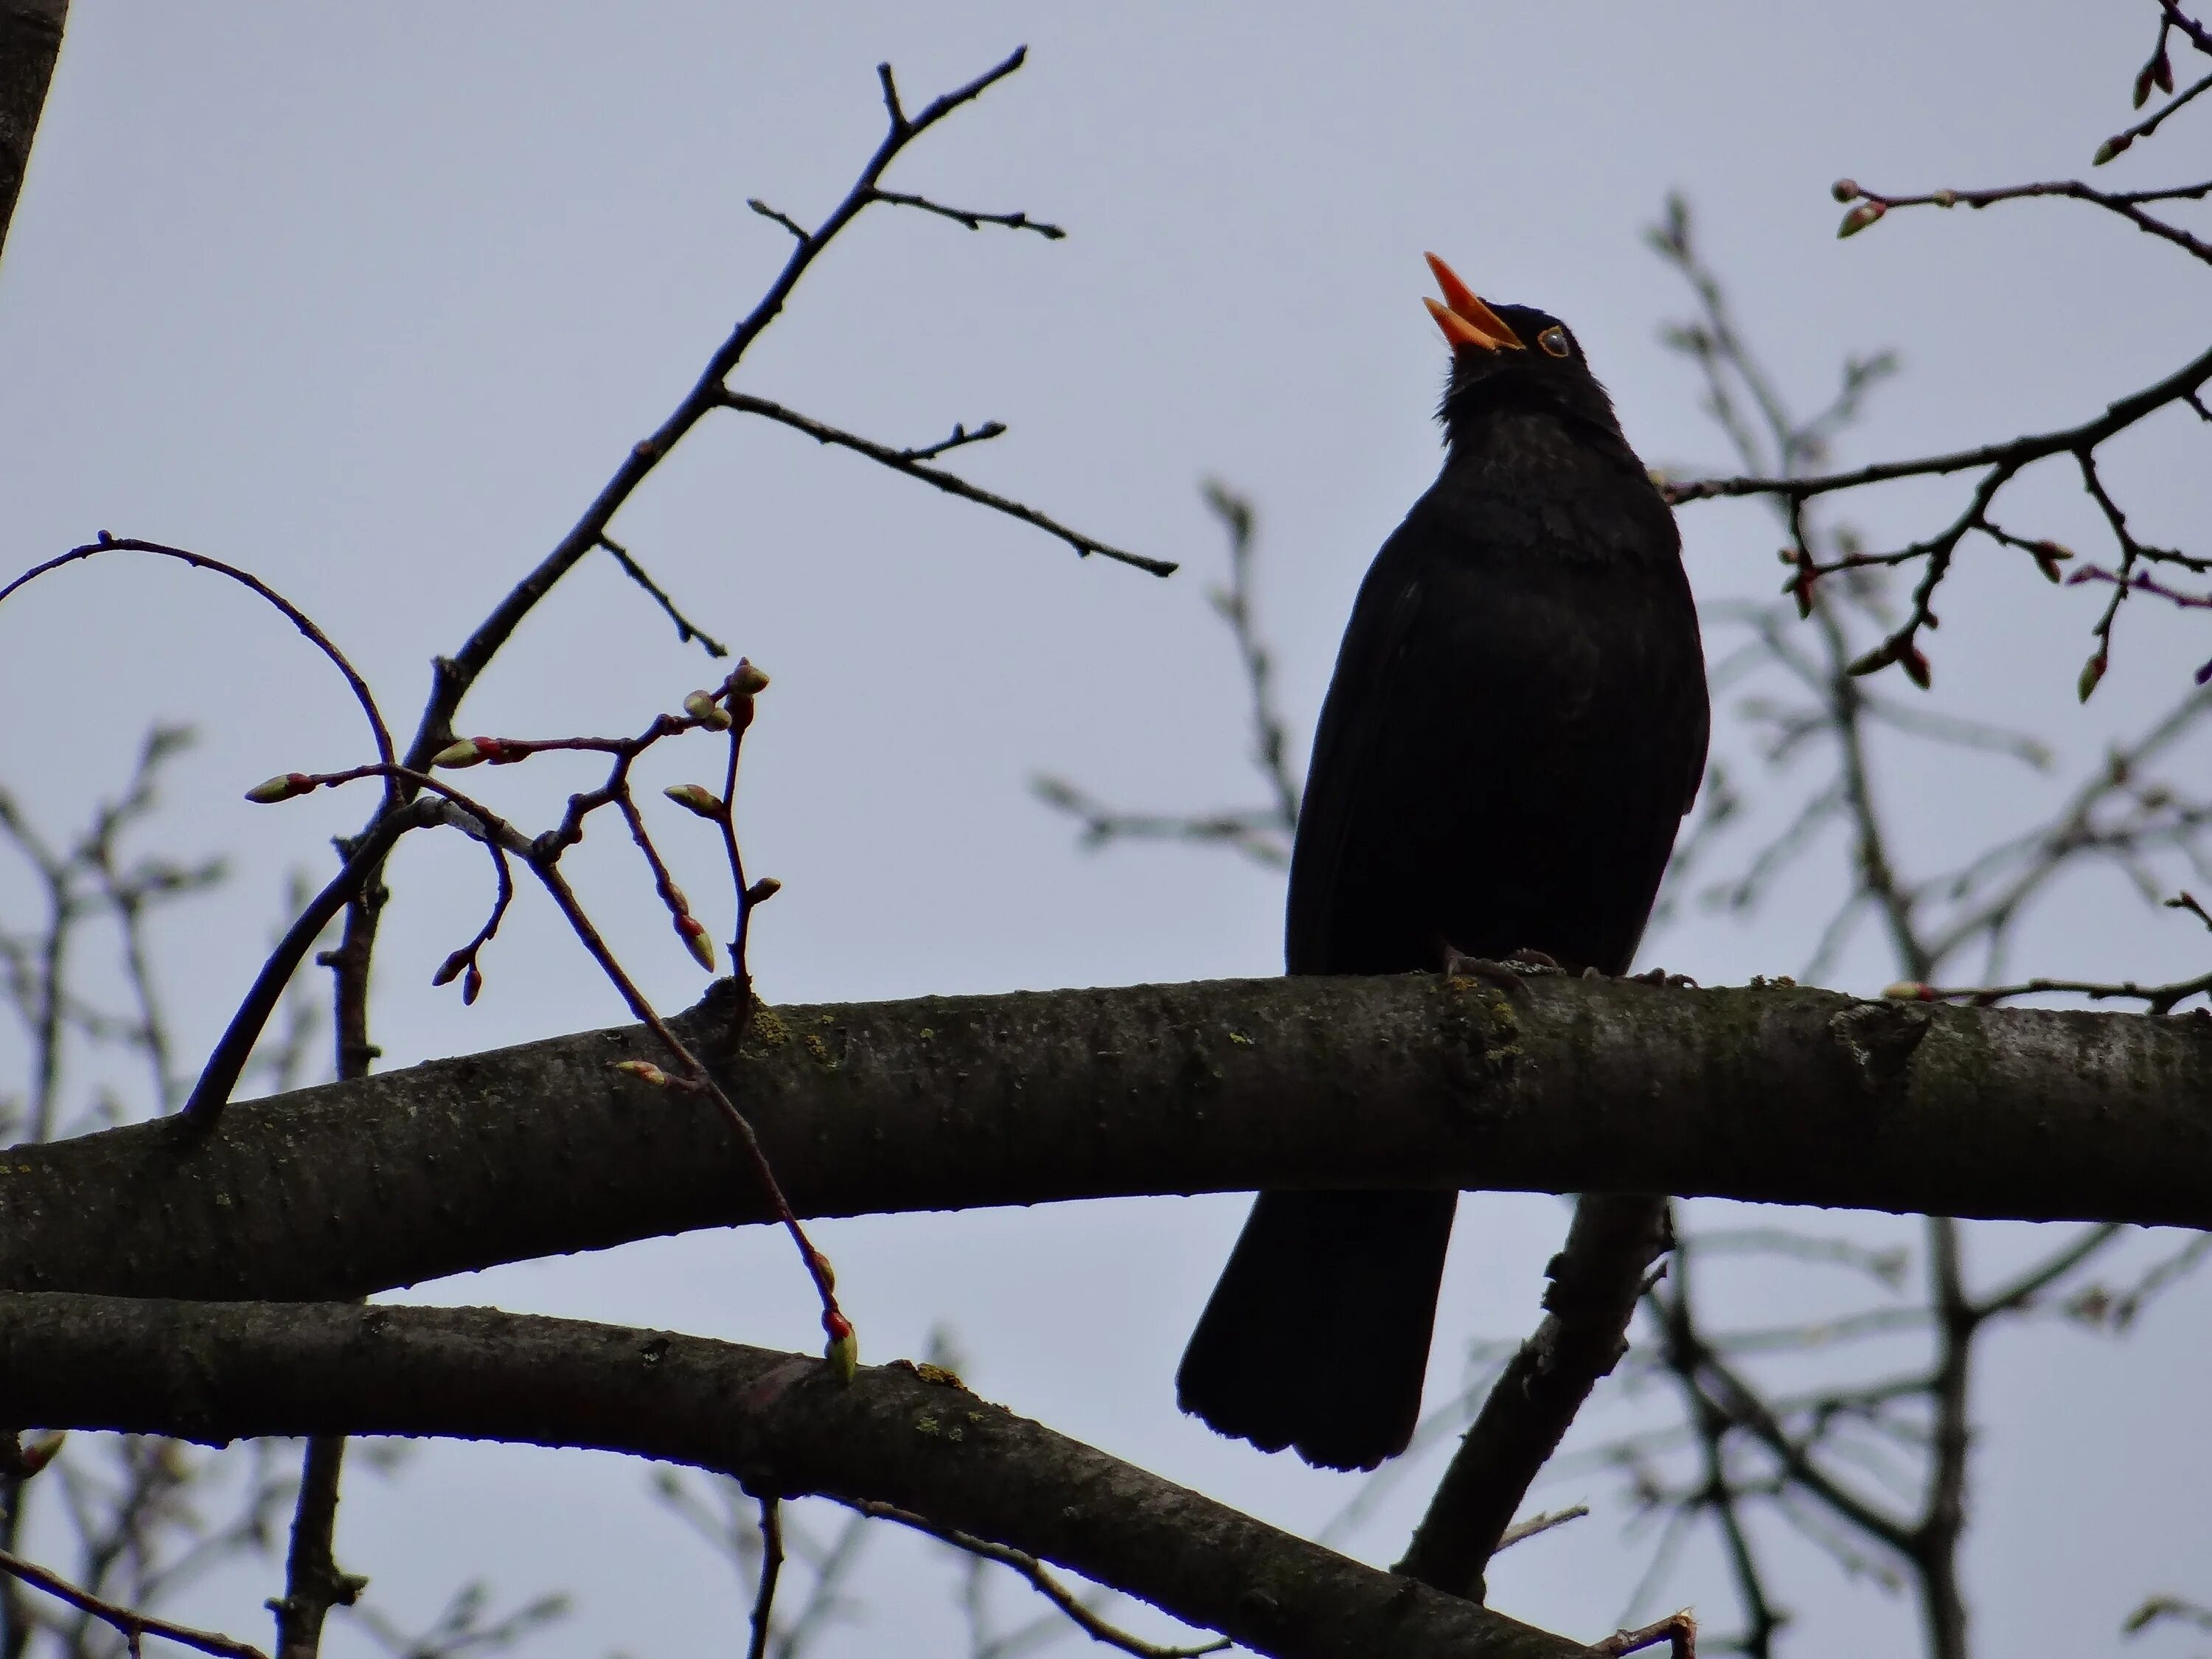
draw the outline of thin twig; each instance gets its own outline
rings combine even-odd
[[[750,1635],[747,1659],[766,1659],[773,1626],[774,1603],[784,1557],[779,1499],[770,1497],[759,1499],[759,1525],[761,1552],[758,1587],[750,1620]]]
[[[1033,232],[1048,240],[1064,240],[1067,233],[1060,227],[1030,218],[1024,212],[994,213],[957,209],[917,195],[878,190],[873,199],[885,204],[905,206],[950,219],[975,231],[988,225]]]
[[[770,419],[803,433],[823,445],[843,447],[887,467],[1036,527],[1064,542],[1083,557],[1096,554],[1161,577],[1174,574],[1177,564],[1119,549],[1063,525],[1042,513],[913,459],[909,453],[829,425],[774,401],[725,389],[715,399],[721,407]]]
[[[0,1550],[0,1571],[40,1589],[109,1625],[123,1636],[130,1652],[137,1658],[143,1636],[152,1635],[226,1659],[269,1659],[261,1650],[218,1633],[184,1626],[108,1602],[72,1584],[46,1569],[11,1553]]]
[[[730,650],[689,620],[676,606],[672,600],[624,548],[602,532],[597,537],[598,544],[615,558],[632,580],[651,596],[678,629],[680,645],[697,640],[710,656],[718,659],[728,657]]]
[[[872,1517],[891,1521],[937,1539],[981,1559],[1003,1565],[1018,1574],[1082,1631],[1096,1640],[1140,1659],[1189,1659],[1224,1650],[1232,1644],[1225,1638],[1193,1646],[1174,1647],[1148,1643],[1098,1617],[1064,1585],[1032,1554],[935,1522],[918,1513],[873,1500],[838,1500]]]

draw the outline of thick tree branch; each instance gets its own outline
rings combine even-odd
[[[1130,1466],[902,1364],[863,1370],[848,1387],[817,1359],[678,1335],[477,1310],[174,1304],[74,1296],[0,1296],[0,1420],[52,1422],[219,1440],[254,1436],[358,1432],[482,1438],[619,1451],[730,1472],[757,1493],[883,1503],[1068,1568],[1267,1655],[1317,1658],[1571,1659],[1581,1645],[1340,1556]]]
[[[1664,1193],[1973,1216],[2212,1226],[2212,1019],[1863,1001],[1803,988],[1700,990],[1553,976],[1510,998],[1487,983],[1408,975],[1366,980],[1280,979],[757,1010],[735,1055],[726,988],[672,1024],[746,1109],[796,1212],[805,1217],[1017,1204],[1077,1198],[1312,1185]],[[647,1033],[631,1028],[575,1036],[234,1105],[210,1132],[167,1121],[8,1152],[0,1173],[0,1286],[228,1298],[340,1297],[495,1264],[768,1217],[759,1188],[711,1103],[636,1083],[613,1062],[660,1055]]]

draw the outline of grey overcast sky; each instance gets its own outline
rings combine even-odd
[[[808,220],[831,204],[880,133],[874,64],[888,58],[915,103],[1028,42],[1030,66],[902,160],[894,185],[1066,225],[1060,244],[878,209],[832,251],[743,369],[744,386],[900,445],[995,418],[1012,429],[962,467],[1111,542],[1186,562],[1160,583],[762,423],[709,422],[623,513],[616,532],[692,613],[775,675],[748,750],[742,822],[753,867],[787,884],[758,921],[754,969],[771,1000],[838,999],[1276,972],[1280,878],[1223,856],[1168,848],[1084,855],[1026,788],[1047,768],[1136,806],[1251,801],[1236,668],[1202,600],[1222,554],[1195,485],[1218,474],[1261,504],[1265,614],[1302,744],[1364,561],[1433,471],[1440,346],[1419,303],[1432,247],[1492,298],[1540,303],[1572,321],[1648,460],[1686,470],[1726,459],[1686,369],[1656,339],[1685,297],[1638,234],[1680,188],[1786,382],[1811,403],[1845,351],[1895,346],[1905,367],[1842,459],[1911,453],[2081,419],[2201,346],[2203,274],[2172,250],[2063,204],[1903,216],[1838,244],[1836,175],[1897,191],[2075,174],[2125,113],[2153,9],[1991,0],[1539,4],[137,6],[78,0],[0,276],[0,525],[9,572],[106,530],[186,544],[251,567],[320,618],[410,723],[427,670],[573,520],[631,442],[657,423],[787,251],[749,195]],[[211,579],[118,556],[58,576],[0,611],[0,777],[58,830],[116,779],[149,720],[190,721],[202,742],[173,776],[165,845],[233,857],[230,895],[172,923],[162,947],[181,1028],[204,1045],[252,971],[290,868],[318,870],[362,799],[247,808],[238,792],[272,771],[348,763],[365,750],[344,691],[282,623]],[[918,1352],[942,1322],[990,1396],[1284,1523],[1318,1528],[1353,1484],[1216,1440],[1173,1411],[1173,1360],[1243,1211],[1224,1198],[850,1222],[823,1230],[872,1358]],[[2063,1329],[1993,1344],[1970,1583],[1986,1651],[2100,1651],[2147,1591],[2212,1592],[2211,1294],[2200,1281],[2121,1345]],[[731,1644],[744,1596],[625,1463],[584,1455],[437,1447],[349,1489],[341,1553],[403,1624],[476,1575],[514,1597],[560,1585],[580,1603],[541,1651],[647,1655]],[[1936,639],[1939,707],[2029,726],[2076,763],[2170,697],[2209,647],[2191,619],[2140,608],[2106,687],[2085,711],[2071,691],[2096,600],[1973,548]],[[501,936],[475,1010],[426,982],[483,904],[481,855],[455,841],[402,854],[375,1012],[390,1065],[617,1020],[612,995],[530,905]],[[543,606],[471,705],[470,731],[629,731],[708,675],[611,565],[592,562]],[[477,1276],[416,1292],[811,1346],[809,1298],[781,1240],[710,1235]],[[1649,1553],[1612,1479],[1584,1472],[1539,1490],[1598,1512],[1502,1562],[1492,1599],[1515,1613],[1594,1638],[1622,1612]],[[1431,1395],[1459,1376],[1468,1340],[1523,1332],[1564,1217],[1556,1199],[1486,1195],[1463,1206]],[[2111,882],[2088,880],[2030,921],[2018,966],[2097,974],[2191,972],[2198,941]],[[962,1652],[953,1569],[908,1540],[884,1539],[826,1655]],[[2027,822],[2054,787],[1994,764],[1903,757],[1886,780],[1929,857]],[[1646,957],[1723,981],[1802,966],[1833,878],[1808,876],[1751,921],[1686,913]],[[1780,1554],[1799,1655],[1890,1652],[1913,1637],[1905,1607],[1795,1545]],[[2211,501],[2200,442],[2166,419],[2112,459],[2146,534],[2186,538]],[[615,848],[590,847],[590,890],[656,998],[681,1006],[700,985]],[[1756,507],[1684,509],[1688,564],[1704,598],[1770,591],[1775,535]],[[2184,121],[2112,171],[2142,185],[2201,173],[2204,126]],[[2098,532],[2068,480],[2026,485],[2015,517],[2086,548]],[[1393,1559],[1429,1479],[1400,1480],[1346,1547]],[[267,1575],[211,1583],[189,1612],[258,1637]],[[1956,492],[1913,489],[1855,510],[1876,536],[1923,532]],[[1724,1600],[1717,1558],[1698,1547],[1635,1612]],[[580,775],[537,765],[496,781],[527,821]],[[1735,1285],[1742,1323],[1802,1310],[1808,1279]],[[2032,1247],[2022,1229],[1985,1229],[1974,1247],[1987,1271]],[[1889,969],[1869,939],[1832,976],[1873,990]],[[709,888],[708,847],[672,823],[666,842]],[[1822,1224],[1887,1238],[1902,1224],[1861,1217]]]

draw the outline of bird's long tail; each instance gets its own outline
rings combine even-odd
[[[1261,1194],[1185,1352],[1177,1378],[1179,1405],[1217,1430],[1272,1451],[1291,1446],[1310,1463],[1337,1468],[1368,1468],[1406,1449],[1418,1417],[1438,1289],[1457,1198],[1455,1192],[1361,1192]]]

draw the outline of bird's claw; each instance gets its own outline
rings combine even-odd
[[[1655,968],[1641,973],[1625,976],[1633,982],[1672,988],[1698,988],[1698,982],[1689,975],[1668,972],[1661,969]]]
[[[1443,950],[1443,972],[1449,977],[1474,979],[1497,987],[1513,997],[1525,1000],[1528,994],[1526,981],[1528,978],[1563,974],[1564,970],[1548,954],[1526,948],[1516,950],[1503,960],[1468,955],[1446,944]]]

